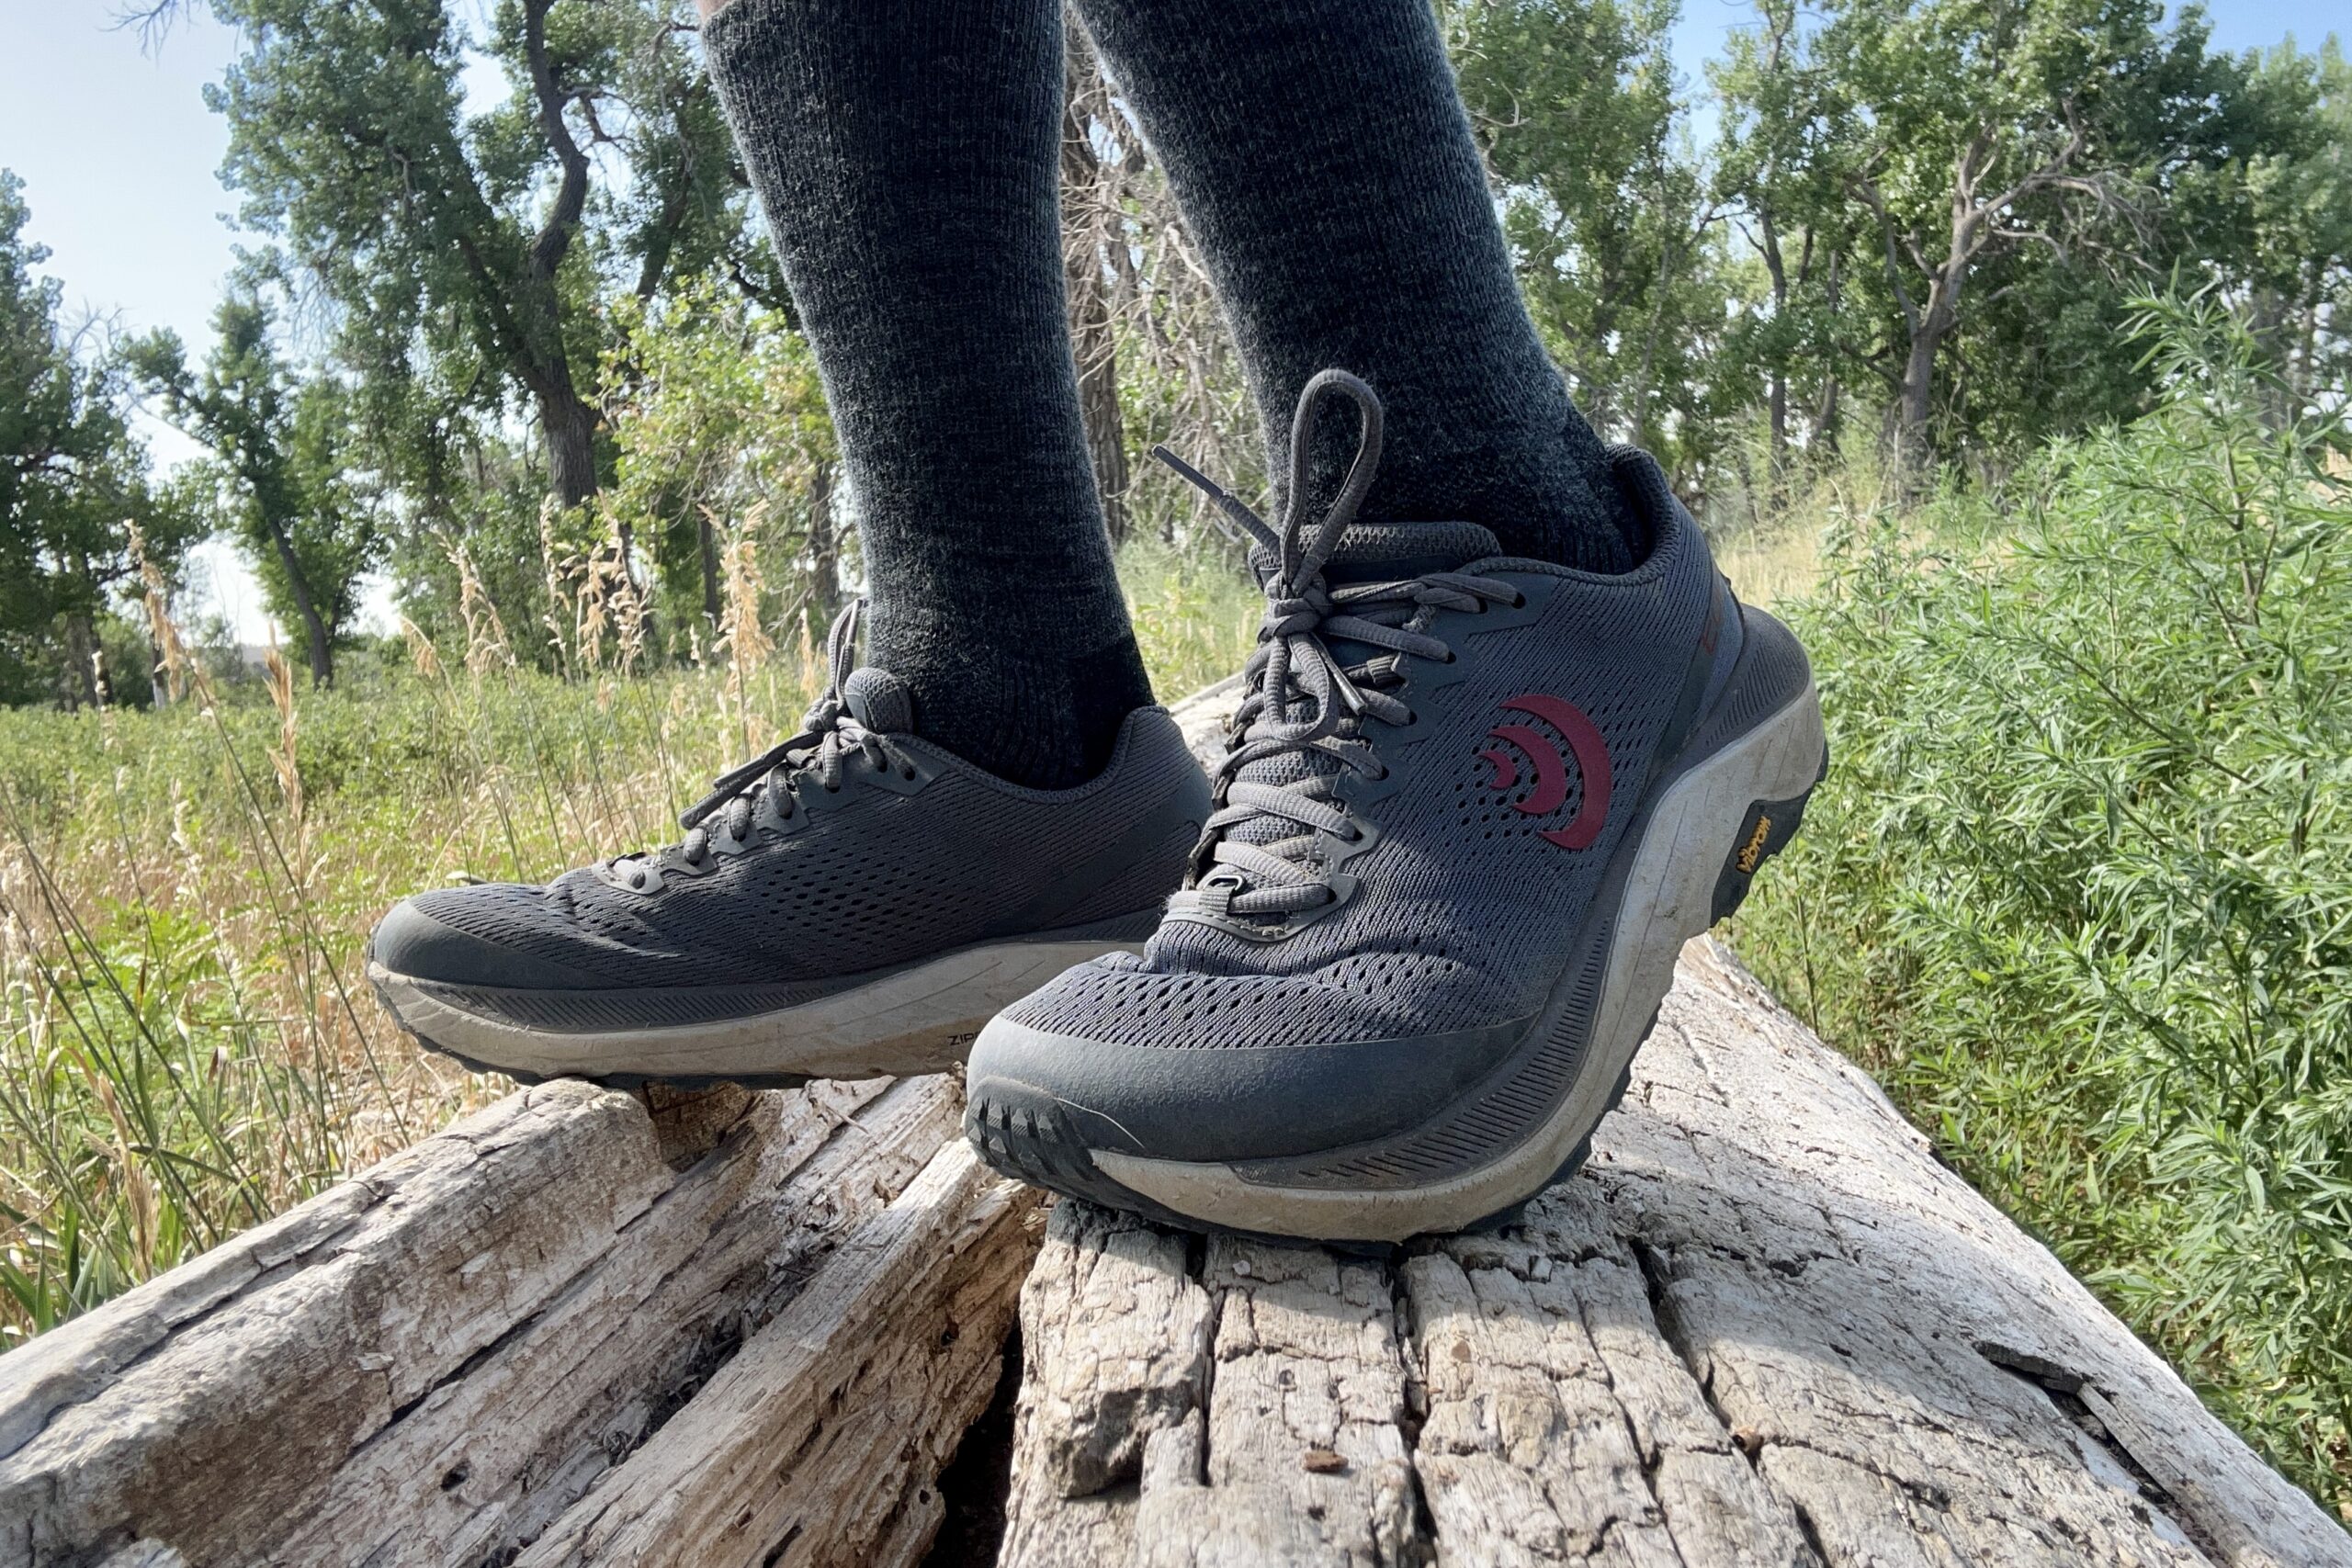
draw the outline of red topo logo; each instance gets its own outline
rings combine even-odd
[[[1501,708],[1542,719],[1566,740],[1582,777],[1583,792],[1578,813],[1566,827],[1543,830],[1540,837],[1568,850],[1587,849],[1598,839],[1606,818],[1611,793],[1611,768],[1605,742],[1590,719],[1577,705],[1549,694],[1525,694],[1505,700]],[[1533,764],[1535,784],[1524,799],[1511,802],[1515,810],[1532,817],[1549,816],[1566,803],[1569,780],[1560,749],[1540,729],[1525,724],[1505,724],[1488,731],[1488,739],[1507,742]],[[1496,746],[1478,754],[1493,764],[1496,773],[1489,787],[1498,792],[1512,789],[1520,780],[1520,767],[1510,748]]]

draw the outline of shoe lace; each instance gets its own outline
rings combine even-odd
[[[1339,863],[1368,840],[1369,820],[1334,792],[1348,775],[1381,780],[1388,771],[1361,727],[1366,716],[1398,726],[1414,723],[1413,711],[1395,691],[1406,682],[1406,659],[1453,662],[1452,648],[1424,629],[1434,612],[1522,602],[1508,582],[1456,571],[1426,572],[1396,581],[1327,585],[1321,572],[1370,489],[1382,447],[1382,408],[1371,387],[1344,371],[1325,370],[1306,384],[1294,418],[1291,478],[1278,528],[1162,446],[1153,452],[1249,534],[1272,560],[1257,647],[1244,667],[1245,697],[1228,723],[1229,749],[1212,776],[1217,809],[1206,819],[1189,887],[1172,899],[1170,912],[1283,919],[1340,903]],[[1352,400],[1361,418],[1358,447],[1337,494],[1319,520],[1310,523],[1306,504],[1308,440],[1317,403],[1334,396]],[[1281,784],[1240,777],[1251,765],[1288,754],[1311,759],[1306,776]],[[1357,663],[1342,663],[1329,638],[1384,650]],[[1262,823],[1282,836],[1264,840]]]
[[[763,788],[780,818],[789,821],[797,806],[790,783],[794,775],[811,777],[828,792],[839,790],[850,757],[860,754],[877,772],[897,769],[911,777],[914,764],[910,757],[885,736],[860,724],[849,710],[843,688],[854,665],[858,627],[865,601],[854,598],[833,619],[827,637],[828,682],[824,691],[802,717],[797,733],[714,780],[706,796],[679,816],[679,824],[688,831],[676,854],[687,866],[701,866],[711,849],[710,819],[716,815],[731,840],[744,840]]]

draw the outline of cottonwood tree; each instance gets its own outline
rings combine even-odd
[[[1987,262],[2027,247],[2065,260],[2079,244],[2102,243],[2102,230],[2136,221],[2166,165],[2192,154],[2205,87],[2202,19],[2193,12],[2166,32],[2156,0],[1837,0],[1816,39],[1817,64],[1838,84],[1837,123],[1824,140],[1838,177],[1868,223],[1883,279],[1902,324],[1888,424],[1893,452],[1914,483],[1932,460],[1939,361],[1970,308],[1972,283]]]
[[[168,419],[212,453],[224,520],[252,558],[272,612],[302,628],[309,671],[314,686],[333,683],[334,645],[356,607],[357,581],[379,558],[386,543],[382,514],[351,463],[348,394],[331,379],[298,381],[271,343],[272,313],[255,295],[241,293],[223,301],[214,316],[216,342],[201,371],[190,367],[178,336],[166,330],[140,340],[128,350],[129,360]]]
[[[1758,0],[1756,27],[1734,31],[1708,74],[1720,108],[1713,172],[1716,198],[1764,274],[1763,297],[1736,319],[1724,345],[1727,376],[1759,380],[1763,386],[1770,493],[1777,497],[1801,416],[1808,451],[1833,452],[1838,437],[1845,381],[1861,350],[1843,319],[1856,234],[1855,216],[1839,177],[1838,126],[1848,118],[1835,82],[1812,57],[1796,0]]]
[[[149,559],[170,576],[201,527],[175,491],[150,479],[146,451],[131,434],[124,371],[96,323],[69,331],[60,320],[61,284],[39,271],[49,254],[24,235],[29,217],[18,178],[0,168],[0,700],[14,703],[54,698],[71,705],[96,705],[107,697],[98,656],[120,590],[135,581],[134,536],[142,536]]]
[[[502,0],[477,38],[443,0],[211,0],[214,13],[243,33],[244,50],[209,97],[232,129],[224,177],[244,196],[243,220],[278,239],[291,265],[319,284],[341,331],[366,347],[353,360],[379,367],[387,356],[458,358],[482,374],[440,378],[486,404],[509,392],[529,410],[543,441],[550,489],[567,508],[585,502],[609,476],[595,377],[606,330],[600,306],[621,289],[650,299],[675,275],[720,265],[757,287],[744,229],[744,200],[716,100],[693,55],[682,10],[659,0]],[[476,113],[472,97],[489,66],[503,78],[509,95]]]

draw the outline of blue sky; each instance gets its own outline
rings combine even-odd
[[[119,0],[6,0],[7,50],[0,52],[0,163],[25,179],[33,238],[53,251],[47,270],[63,280],[69,310],[112,314],[130,331],[166,325],[200,345],[237,242],[227,217],[235,203],[215,176],[227,140],[222,125],[203,107],[201,90],[233,53],[233,38],[209,19],[181,24],[157,49],[144,51],[139,34],[112,25]],[[2216,42],[2231,50],[2269,45],[2291,33],[2308,48],[2346,22],[2341,0],[2211,0]],[[1687,0],[1674,40],[1679,67],[1696,85],[1702,63],[1751,12],[1735,0]],[[224,547],[206,559],[220,606],[248,641],[266,637],[253,579]],[[175,433],[154,432],[157,457],[175,461],[190,449]]]

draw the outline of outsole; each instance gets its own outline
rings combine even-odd
[[[851,980],[842,988],[777,1011],[708,1020],[692,1025],[567,1032],[473,1006],[379,963],[371,948],[365,967],[371,989],[401,1029],[425,1048],[482,1073],[497,1073],[526,1085],[568,1077],[624,1089],[656,1084],[689,1089],[732,1084],[753,1089],[794,1088],[822,1078],[920,1076],[958,1066],[988,1017],[1069,965],[1108,952],[1138,950],[1137,922],[1157,921],[1157,907],[1088,926],[999,939]]]
[[[815,1080],[808,1075],[718,1076],[573,1073],[545,1075],[481,1061],[432,1038],[404,1020],[383,984],[371,978],[370,984],[381,1007],[396,1026],[425,1050],[456,1062],[476,1074],[502,1076],[520,1085],[532,1086],[568,1079],[588,1082],[605,1088],[631,1092],[654,1085],[691,1091],[711,1089],[731,1085],[752,1089],[799,1089]]]

